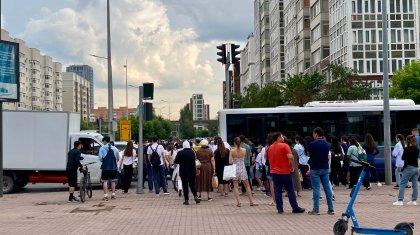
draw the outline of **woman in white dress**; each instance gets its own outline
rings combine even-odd
[[[259,205],[253,202],[253,197],[250,188],[248,179],[248,175],[247,175],[244,161],[246,156],[246,150],[243,148],[241,148],[241,141],[239,137],[234,138],[235,149],[234,147],[230,152],[229,157],[229,163],[231,164],[235,164],[236,166],[236,178],[233,179],[234,190],[233,188],[235,198],[237,202],[237,207],[241,207],[241,204],[239,196],[238,183],[240,180],[245,185],[246,191],[250,204],[250,206],[255,206]]]

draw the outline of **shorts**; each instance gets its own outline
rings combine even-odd
[[[117,170],[103,170],[101,176],[101,180],[104,181],[110,180],[113,181],[117,181],[118,179],[118,174]]]
[[[67,179],[69,187],[77,187],[77,176],[78,174],[77,169],[73,170],[66,169],[68,170],[66,170]]]

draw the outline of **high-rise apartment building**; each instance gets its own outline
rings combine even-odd
[[[90,84],[89,103],[89,108],[93,108],[94,106],[94,86],[93,73],[93,69],[91,66],[87,65],[71,65],[66,68],[66,72],[72,72],[76,73],[80,76],[88,80]]]
[[[260,31],[254,33],[260,33],[260,53],[261,59],[260,57],[261,65],[260,64],[261,71],[261,84],[265,84],[267,82],[271,80],[270,73],[270,30],[269,7],[269,0],[259,0],[259,1]]]
[[[62,66],[59,62],[54,62],[50,56],[41,54],[39,50],[35,48],[28,48],[23,40],[10,37],[8,32],[4,30],[1,30],[1,36],[2,40],[19,43],[20,76],[20,101],[15,103],[4,103],[3,108],[7,110],[25,110],[48,111],[62,111],[62,103],[63,99],[62,94],[62,79],[61,74],[62,70]]]
[[[201,120],[209,120],[210,114],[209,109],[209,105],[205,104],[204,105],[204,101],[203,94],[193,94],[191,99],[190,100],[189,108],[192,112],[194,121]]]
[[[69,72],[62,73],[63,81],[63,111],[73,112],[77,112],[81,114],[81,119],[86,121],[89,120],[88,99],[90,86],[89,81],[75,73]]]
[[[284,3],[285,39],[285,73],[290,75],[302,73],[308,68],[310,67],[311,61],[311,41],[310,18],[310,0],[285,0]]]
[[[250,85],[251,83],[255,83],[259,84],[260,80],[256,79],[255,72],[255,48],[254,35],[252,32],[248,37],[246,46],[241,50],[240,59],[240,93],[244,92],[246,87]]]
[[[374,81],[375,87],[379,88],[372,98],[382,98],[383,51],[382,10],[382,1],[378,0],[329,0],[330,50],[330,63],[338,63],[357,70],[360,75]],[[391,74],[405,65],[420,57],[420,4],[415,0],[388,0],[388,27],[389,73]]]
[[[284,23],[283,0],[274,0],[269,2],[269,10],[270,16],[269,14],[270,26],[270,70],[271,68],[270,76],[271,81],[280,81],[285,79],[286,75],[285,75],[284,52]]]

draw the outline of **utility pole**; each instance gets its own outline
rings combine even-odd
[[[112,75],[111,54],[111,46],[110,25],[110,4],[109,0],[107,0],[107,45],[108,57],[107,55],[108,63],[108,107],[109,127],[109,136],[111,140],[115,140],[114,135],[113,123],[114,119],[113,120],[114,115],[113,106],[113,94]]]
[[[126,62],[124,66],[124,67],[126,71],[126,112],[127,120],[129,119],[129,115],[128,100],[128,71],[127,73],[128,69],[127,60],[126,58]]]
[[[230,109],[230,80],[229,76],[230,58],[230,54],[231,53],[227,52],[227,57],[225,67],[225,82],[226,102],[226,109]]]
[[[143,89],[143,85],[139,86],[139,103],[138,114],[139,124],[138,122],[139,129],[138,154],[138,161],[137,170],[138,174],[137,181],[137,194],[144,194],[143,183],[144,185],[143,178],[143,174],[144,154],[145,154],[143,144],[143,129],[142,125],[143,115],[143,93],[144,93]]]
[[[387,23],[388,25],[387,15],[388,17],[387,8],[387,0],[382,0],[382,15],[383,49],[383,104],[384,108],[383,112],[384,128],[384,150],[385,184],[390,186],[392,183],[392,177],[391,154],[391,140],[390,125],[391,125],[390,121],[389,88],[388,50],[388,28]]]

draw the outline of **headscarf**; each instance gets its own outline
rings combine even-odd
[[[187,148],[191,148],[190,145],[190,144],[186,139],[183,143],[183,147],[184,149]]]

